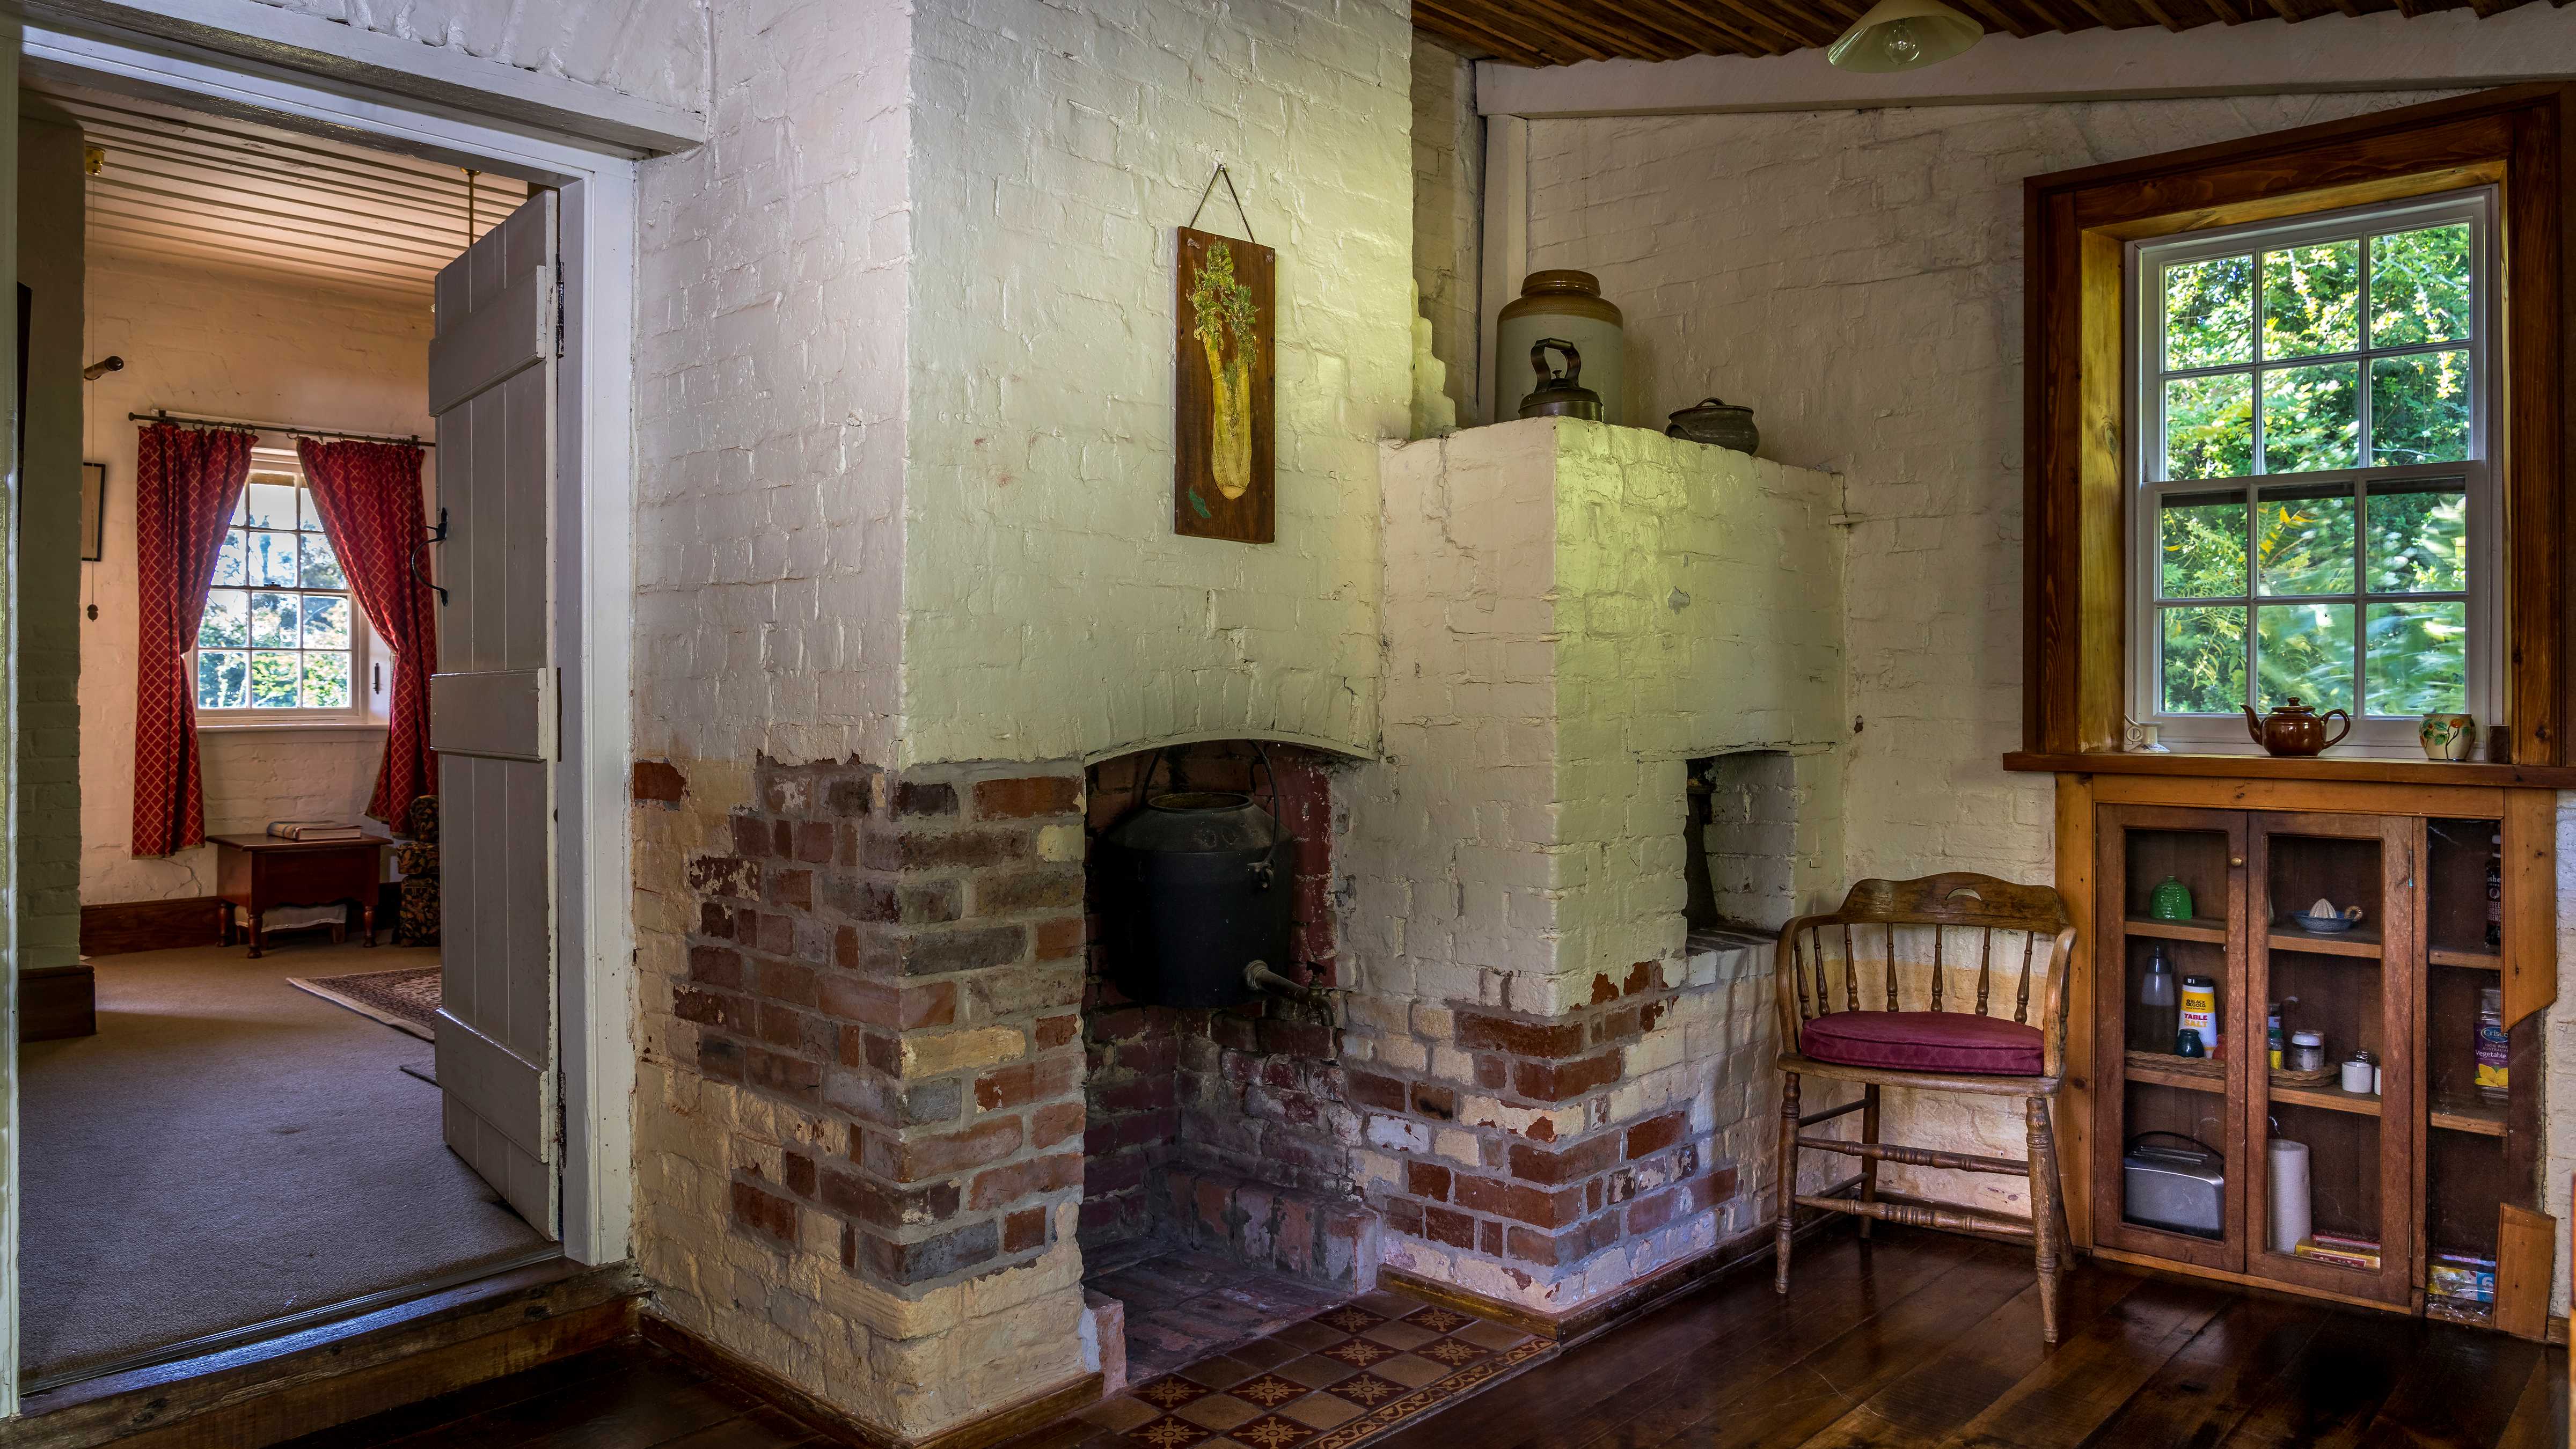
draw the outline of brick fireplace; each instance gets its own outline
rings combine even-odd
[[[1091,893],[1084,1005],[1087,1127],[1081,1242],[1096,1257],[1144,1239],[1215,1249],[1237,1262],[1355,1289],[1366,1286],[1375,1215],[1361,1202],[1351,1167],[1360,1121],[1349,1101],[1335,1023],[1310,1005],[1277,998],[1228,1009],[1187,1009],[1130,1001],[1115,983],[1096,882]],[[1276,813],[1296,838],[1290,959],[1280,965],[1291,979],[1328,987],[1339,984],[1333,874],[1332,755],[1296,745],[1235,740],[1195,742],[1114,757],[1086,771],[1086,833],[1092,844],[1145,799],[1150,768],[1156,793],[1182,789],[1242,792]]]

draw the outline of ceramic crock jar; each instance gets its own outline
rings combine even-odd
[[[1535,343],[1552,338],[1572,343],[1584,359],[1585,385],[1601,396],[1605,422],[1623,423],[1623,318],[1619,309],[1602,298],[1598,280],[1591,273],[1567,268],[1535,271],[1525,279],[1520,296],[1500,309],[1495,355],[1498,378],[1516,376]]]

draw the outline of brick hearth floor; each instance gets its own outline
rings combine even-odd
[[[1553,1344],[1505,1325],[1437,1306],[1391,1291],[1377,1291],[1283,1327],[1172,1373],[1137,1372],[1134,1387],[1083,1412],[1074,1423],[1021,1442],[1072,1449],[1349,1449],[1420,1419],[1552,1356]]]
[[[1225,1351],[1343,1302],[1344,1293],[1308,1280],[1252,1269],[1234,1260],[1203,1250],[1142,1248],[1149,1255],[1121,1263],[1113,1259],[1084,1286],[1122,1302],[1125,1316],[1129,1381],[1137,1383]]]

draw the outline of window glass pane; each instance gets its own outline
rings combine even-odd
[[[291,708],[297,705],[300,693],[300,654],[290,650],[278,651],[258,651],[251,654],[250,679],[251,706],[255,708]]]
[[[328,539],[320,533],[302,534],[302,584],[308,588],[343,588],[347,586],[345,576]]]
[[[350,599],[339,595],[308,595],[303,602],[303,645],[308,648],[345,649],[350,646]]]
[[[2159,592],[2162,597],[2185,598],[2244,596],[2248,591],[2246,540],[2246,501],[2241,493],[2168,495],[2161,500],[2159,523],[2160,556]]]
[[[246,535],[249,549],[249,583],[256,586],[294,587],[297,583],[297,533],[253,531]]]
[[[346,653],[317,651],[305,654],[302,684],[302,704],[309,708],[344,708],[350,703],[350,657]]]
[[[2437,592],[2466,591],[2468,578],[2465,490],[2455,482],[2413,487],[2398,485],[2373,488],[2366,500],[2369,555],[2368,589],[2373,592]]]
[[[2373,463],[2387,465],[2460,460],[2469,456],[2470,403],[2468,354],[2464,349],[2374,359],[2371,380]]]
[[[247,597],[242,591],[233,589],[214,589],[209,592],[197,642],[199,649],[231,647],[238,648],[247,644],[249,627]]]
[[[212,582],[216,585],[239,585],[247,582],[247,547],[243,533],[237,529],[227,532],[216,562]]]
[[[2358,464],[2357,363],[2266,370],[2263,383],[2264,473],[2308,472],[2352,467]]]
[[[2347,603],[2264,604],[2257,609],[2256,667],[2258,672],[2257,713],[2294,697],[2321,713],[2332,708],[2350,709],[2353,705],[2353,647],[2354,605]]]
[[[2368,713],[2404,717],[2434,711],[2458,712],[2465,709],[2466,604],[2459,601],[2407,601],[2367,606]]]
[[[298,520],[298,490],[292,481],[273,475],[255,475],[246,487],[244,498],[245,521],[254,528],[296,529]]]
[[[2267,595],[2347,593],[2353,591],[2355,506],[2351,493],[2309,489],[2265,489],[2259,496],[2256,545],[2260,592]]]
[[[324,525],[310,490],[306,488],[299,488],[299,497],[301,524],[303,530],[315,532],[321,531]]]
[[[2248,374],[2239,373],[2167,381],[2165,393],[2165,476],[2169,479],[2203,479],[2247,476],[2252,472],[2251,380]]]
[[[249,643],[256,647],[295,647],[298,643],[298,596],[280,592],[254,592],[249,595]]]
[[[197,657],[197,706],[202,709],[240,708],[247,705],[247,655],[237,651],[201,651]]]
[[[2253,278],[2252,256],[2244,255],[2166,267],[2163,274],[2164,296],[2165,369],[2178,370],[2251,361]]]
[[[2470,228],[2463,223],[2371,238],[2371,345],[2381,347],[2466,338],[2472,334]]]
[[[2245,700],[2244,675],[2245,608],[2241,607],[2186,606],[2160,610],[2160,654],[2161,710],[2168,713],[2235,714]]]
[[[2262,257],[2262,345],[2265,358],[2283,358],[2359,350],[2359,242],[2350,240],[2265,252]]]

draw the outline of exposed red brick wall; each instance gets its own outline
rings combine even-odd
[[[1272,1239],[1307,1241],[1306,1225],[1333,1219],[1338,1242],[1357,1233],[1321,1205],[1352,1197],[1349,1142],[1357,1139],[1333,1031],[1292,1003],[1257,1003],[1225,1011],[1184,1010],[1131,1003],[1113,985],[1094,898],[1091,907],[1084,1024],[1089,1118],[1082,1238],[1091,1247],[1165,1228],[1205,1238],[1195,1207],[1175,1207],[1169,1184],[1177,1180],[1190,1197],[1202,1182],[1221,1183],[1233,1226],[1219,1237],[1264,1256]],[[1324,755],[1291,745],[1266,746],[1277,778],[1276,810],[1297,839],[1290,975],[1325,985],[1335,981],[1331,794]],[[1153,788],[1240,789],[1268,807],[1275,797],[1248,743],[1214,742],[1167,749]],[[1089,770],[1087,829],[1095,841],[1139,802],[1151,751],[1103,762]],[[1280,1187],[1296,1205],[1297,1221],[1244,1224],[1238,1200],[1271,1210]]]
[[[792,1247],[802,1211],[838,1224],[842,1269],[903,1289],[1011,1266],[1047,1248],[1052,1204],[1067,1201],[1083,1181],[1078,1003],[1082,994],[1080,776],[944,766],[897,775],[856,762],[787,768],[764,760],[755,774],[757,802],[732,812],[730,850],[688,863],[700,915],[688,940],[688,977],[673,986],[675,1015],[696,1028],[695,1063],[701,1074],[773,1098],[822,1125],[839,1152],[786,1155],[775,1180],[755,1166],[737,1167],[729,1198],[734,1228],[755,1241]]]

